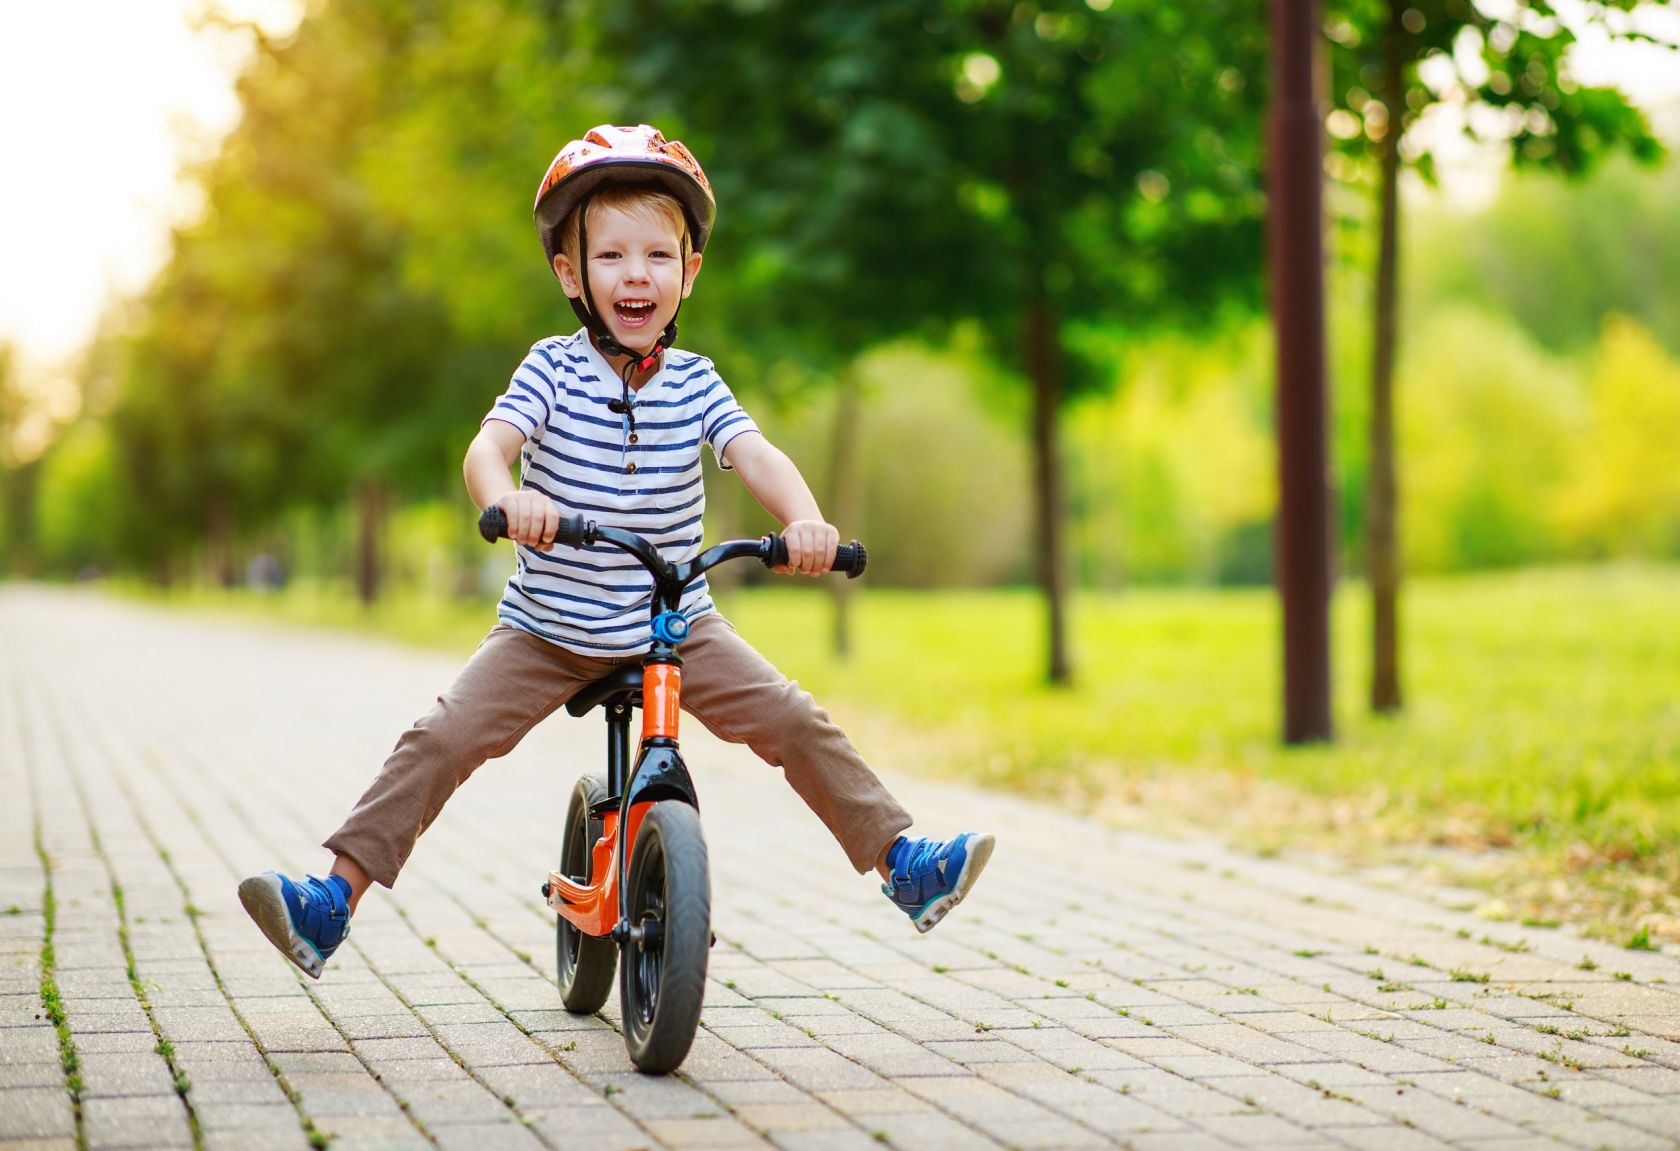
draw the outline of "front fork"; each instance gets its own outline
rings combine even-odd
[[[640,925],[629,923],[629,869],[633,850],[643,817],[656,801],[675,798],[697,808],[698,804],[691,779],[674,741],[667,744],[643,744],[636,767],[622,801],[618,825],[624,832],[618,839],[615,852],[617,912],[610,934],[617,941],[635,940]]]

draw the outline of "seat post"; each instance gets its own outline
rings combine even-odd
[[[633,710],[627,698],[622,698],[606,703],[604,709],[607,725],[608,794],[612,799],[622,796],[626,785],[629,759],[629,735]]]

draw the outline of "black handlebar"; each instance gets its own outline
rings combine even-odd
[[[555,538],[556,542],[576,547],[591,544],[601,539],[620,545],[646,562],[649,554],[657,557],[657,551],[644,539],[631,533],[601,527],[581,516],[561,516]],[[768,567],[783,566],[789,561],[786,542],[780,535],[772,533],[758,541],[731,541],[708,550],[699,558],[694,574],[728,558],[735,558],[740,555],[754,555]],[[837,546],[833,569],[854,579],[863,574],[867,565],[867,550],[861,542],[854,541]],[[505,514],[497,504],[483,510],[478,521],[479,532],[488,543],[507,537],[507,522]],[[715,554],[716,558],[709,562],[704,561]]]

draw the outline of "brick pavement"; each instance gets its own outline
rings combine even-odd
[[[552,988],[552,920],[535,891],[553,857],[571,779],[599,761],[598,720],[553,720],[463,788],[419,847],[395,892],[371,894],[322,982],[300,978],[246,920],[233,891],[240,876],[268,867],[325,869],[317,843],[338,822],[400,733],[452,676],[459,661],[367,639],[141,609],[83,592],[0,586],[0,1146],[7,1148],[504,1148],[777,1147],[795,1151],[865,1148],[1386,1148],[1675,1148],[1680,1131],[1680,961],[1548,930],[1482,921],[1439,894],[1115,830],[1005,797],[890,775],[894,789],[937,830],[984,826],[999,834],[998,853],[973,899],[929,936],[919,937],[844,857],[770,768],[686,725],[712,855],[716,933],[702,1031],[680,1075],[650,1079],[631,1070],[618,1031],[616,995],[598,1018],[568,1016]]]

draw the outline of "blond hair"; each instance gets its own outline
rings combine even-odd
[[[680,240],[681,256],[685,261],[691,247],[687,218],[681,204],[674,196],[657,188],[646,186],[610,185],[601,189],[587,200],[585,207],[592,217],[602,210],[614,209],[641,220],[659,220],[673,225]],[[578,250],[579,228],[578,212],[574,210],[567,215],[557,229],[559,242],[556,246],[581,274],[583,264]]]

